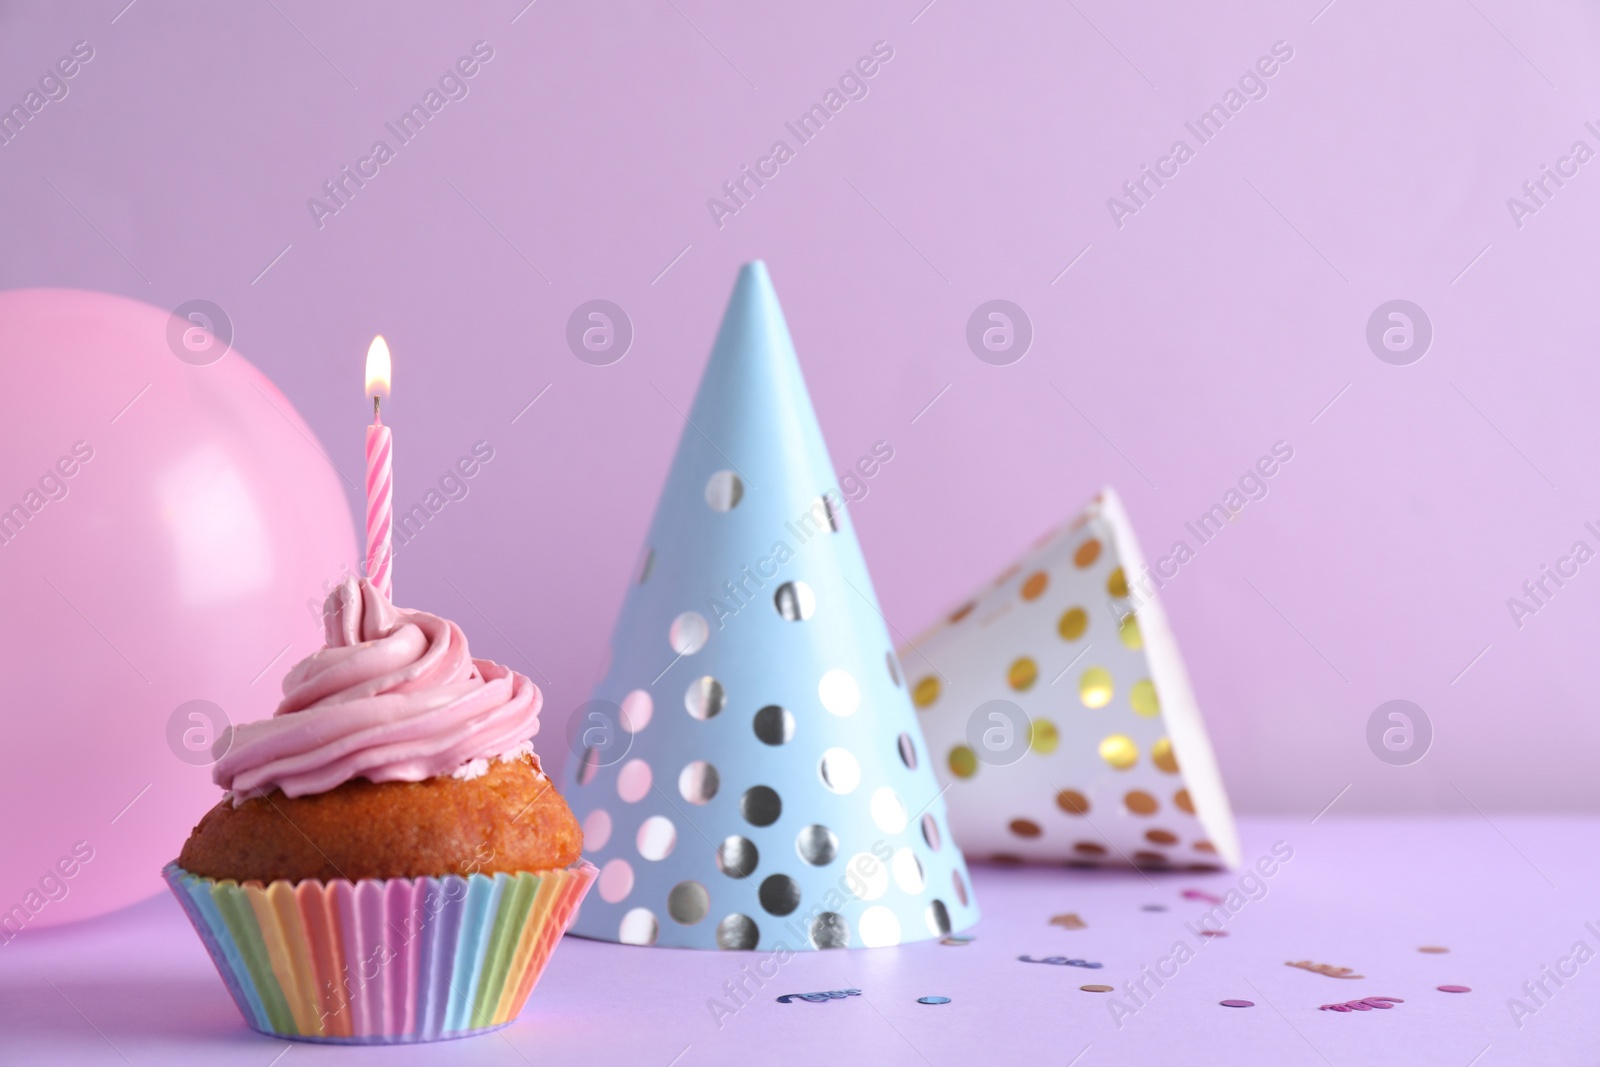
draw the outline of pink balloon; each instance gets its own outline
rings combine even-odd
[[[318,607],[324,591],[359,560],[347,498],[312,433],[277,388],[248,362],[191,322],[124,297],[70,290],[0,292],[0,740],[0,947],[19,931],[92,917],[161,891],[159,872],[221,792],[210,782],[210,746],[218,725],[208,702],[236,723],[272,713],[286,668],[322,644]],[[352,420],[363,416],[356,389],[360,353],[352,354]]]

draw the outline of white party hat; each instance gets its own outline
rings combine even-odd
[[[1238,866],[1240,846],[1223,783],[1176,643],[1119,498],[1107,487],[1073,522],[1047,535],[991,583],[903,651],[915,703],[946,794],[952,832],[968,857],[1144,866]]]

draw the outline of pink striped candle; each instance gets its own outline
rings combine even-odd
[[[393,499],[391,430],[381,422],[380,398],[390,391],[391,363],[388,347],[383,337],[379,335],[373,339],[368,351],[366,369],[366,390],[373,398],[374,418],[366,433],[366,535],[367,539],[366,574],[386,598],[392,598],[392,525]]]

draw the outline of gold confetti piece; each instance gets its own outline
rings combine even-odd
[[[1065,929],[1072,930],[1084,929],[1088,925],[1075,913],[1065,913],[1051,917],[1048,924],[1061,926]]]
[[[1290,962],[1286,961],[1286,965],[1302,969],[1334,978],[1347,979],[1361,979],[1365,976],[1352,973],[1352,969],[1347,967],[1337,967],[1325,964],[1319,964],[1306,961]]]

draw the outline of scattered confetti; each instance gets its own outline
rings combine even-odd
[[[1429,954],[1444,954],[1450,951],[1448,948],[1439,946],[1423,946],[1418,949],[1419,952]]]
[[[926,1005],[941,1005],[950,1003],[952,999],[942,996],[926,996],[918,999],[918,1003]]]
[[[1224,899],[1215,895],[1201,890],[1193,889],[1184,889],[1181,894],[1185,899],[1194,900],[1198,900],[1213,904],[1220,904],[1224,903]]]
[[[1072,930],[1085,929],[1087,924],[1075,913],[1065,913],[1051,917],[1048,924],[1061,926],[1065,929]]]
[[[1440,991],[1451,993],[1470,993],[1472,988],[1460,985],[1442,985],[1436,988]]]
[[[1109,985],[1097,984],[1088,984],[1079,987],[1083,991],[1101,993],[1113,991],[1113,987]]]
[[[1349,979],[1363,979],[1363,975],[1351,973],[1353,969],[1345,967],[1336,967],[1324,964],[1316,964],[1309,961],[1299,961],[1297,962],[1286,962],[1287,966],[1295,967],[1334,978]]]
[[[1227,932],[1222,930],[1215,930],[1206,928],[1199,931],[1201,936],[1210,937],[1224,937],[1229,936]]]
[[[1376,996],[1337,1004],[1325,1004],[1320,1006],[1319,1010],[1340,1012],[1361,1011],[1369,1011],[1373,1009],[1389,1009],[1395,1004],[1405,1002],[1400,998]]]
[[[1073,966],[1094,969],[1103,967],[1102,963],[1056,956],[1039,959],[1035,959],[1030,956],[1025,955],[1017,957],[1020,961],[1024,962],[1065,966]]]
[[[798,999],[816,1003],[822,1003],[834,999],[844,999],[850,996],[857,996],[861,995],[860,989],[851,989],[799,994],[787,994],[776,998],[777,1002],[786,1004]]]
[[[1166,906],[1157,904],[1143,905],[1142,910],[1148,912],[1163,912],[1167,910]]]
[[[943,945],[962,946],[970,944],[976,937],[963,935],[949,935],[940,940]]]
[[[1254,1002],[1240,999],[1228,999],[1218,1002],[1222,1006],[1233,1008],[1246,1008],[1254,1006]]]

